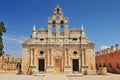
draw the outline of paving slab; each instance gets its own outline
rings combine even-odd
[[[0,80],[43,80],[44,76],[38,76],[26,75],[16,75],[4,74],[0,74]]]
[[[22,75],[8,74],[0,74],[0,80],[120,80],[120,76],[119,78],[120,74],[116,74],[104,75],[83,75],[77,74],[79,75],[73,74],[68,74],[70,75],[66,74],[68,75],[64,74],[44,74],[30,75]]]
[[[120,78],[116,77],[109,76],[103,75],[99,76],[101,75],[95,75],[97,76],[93,75],[95,76],[89,75],[84,75],[86,76],[78,77],[69,77],[68,76],[69,80],[120,80]]]
[[[69,80],[68,77],[67,78],[65,74],[46,74],[46,76],[42,79],[45,80]]]

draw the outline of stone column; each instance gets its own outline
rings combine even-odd
[[[119,46],[120,45],[116,44],[116,51],[119,51]]]
[[[85,49],[83,50],[84,54],[84,65],[86,65],[86,50]]]
[[[100,55],[102,55],[102,50],[100,50]]]
[[[107,54],[111,53],[110,48],[107,48]]]
[[[48,36],[52,36],[52,23],[48,23]]]
[[[32,49],[33,61],[32,60],[34,66],[34,64],[35,59],[34,61],[35,57],[34,55],[35,55],[34,51],[36,50],[34,48]]]
[[[105,54],[108,54],[108,52],[106,48],[105,50]]]
[[[56,37],[59,37],[60,35],[60,24],[58,23],[56,23]]]
[[[50,65],[48,64],[49,62],[48,63],[49,58],[48,55],[49,49],[48,51],[47,46],[45,51],[46,61],[46,66]]]
[[[29,66],[31,66],[31,49],[29,49]]]
[[[84,49],[82,49],[82,63],[83,67],[85,65],[84,62],[85,60],[84,57],[85,59],[84,55],[85,57],[84,53]]]
[[[115,52],[114,51],[114,46],[111,46],[111,53]]]
[[[51,49],[49,49],[49,65],[51,65]]]
[[[31,67],[33,64],[33,55],[32,48],[30,52],[32,53],[30,53],[31,57]]]
[[[67,65],[69,65],[69,61],[68,52],[68,47],[66,50],[66,54],[67,60],[66,58],[67,62]]]
[[[65,23],[64,26],[64,36],[67,37],[68,35],[68,23]]]

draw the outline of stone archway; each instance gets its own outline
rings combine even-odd
[[[55,59],[55,64],[54,68],[55,72],[60,73],[58,72],[62,72],[62,59]]]
[[[54,72],[56,73],[63,72],[63,58],[62,51],[58,49],[56,50],[55,50],[53,55],[54,57],[53,61],[54,59]]]

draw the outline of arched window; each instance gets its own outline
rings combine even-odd
[[[96,68],[98,71],[98,67],[99,68],[97,64],[96,63]]]
[[[110,63],[109,62],[109,67],[112,68],[112,64]]]
[[[56,22],[54,20],[52,23],[52,32],[55,33],[56,33]]]
[[[101,63],[99,63],[99,67],[101,67]]]
[[[116,68],[119,69],[120,69],[120,64],[118,63],[116,63]]]
[[[52,23],[52,27],[55,27],[56,26],[56,22],[54,20]]]
[[[103,67],[106,67],[106,64],[104,62]]]
[[[59,9],[57,9],[57,13],[59,13]]]
[[[16,63],[18,64],[16,65],[17,69],[21,69],[21,64],[20,63]]]
[[[60,23],[60,27],[64,27],[64,21],[61,21]]]
[[[64,21],[61,21],[60,24],[60,31],[61,33],[64,32]]]

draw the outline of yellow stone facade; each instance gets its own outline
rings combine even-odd
[[[13,56],[6,54],[2,54],[4,55],[0,56],[0,71],[8,71],[9,69],[9,71],[13,70],[17,70],[21,68],[21,62],[22,62],[21,58],[17,58]]]
[[[54,73],[72,73],[76,72],[78,73],[82,73],[86,70],[88,71],[88,75],[90,72],[90,74],[95,73],[95,58],[94,47],[94,43],[92,42],[86,37],[83,25],[82,25],[80,30],[74,28],[70,30],[69,31],[68,24],[68,18],[64,17],[62,10],[59,6],[57,6],[54,11],[52,17],[48,18],[48,30],[46,30],[43,28],[38,29],[40,30],[36,30],[36,26],[34,24],[33,29],[33,31],[31,37],[22,44],[22,70],[23,72],[27,72],[30,68],[31,69],[35,72]]]

